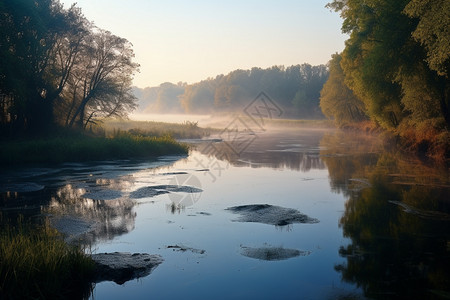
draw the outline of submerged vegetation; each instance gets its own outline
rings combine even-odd
[[[58,232],[50,227],[48,222],[38,226],[27,223],[20,218],[16,226],[0,223],[0,298],[5,299],[81,299],[89,295],[92,288],[91,281],[94,275],[95,264],[89,256],[79,247],[66,244]]]

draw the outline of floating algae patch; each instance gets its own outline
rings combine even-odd
[[[182,192],[187,193],[199,193],[204,190],[194,187],[190,186],[176,185],[157,185],[155,186],[149,186],[140,188],[130,193],[130,198],[137,199],[149,197],[152,197],[163,194]]]
[[[116,190],[102,189],[95,189],[83,194],[83,198],[86,198],[94,200],[112,200],[117,199],[122,197],[122,192]]]
[[[169,191],[162,189],[158,189],[157,187],[151,186],[149,187],[144,187],[137,189],[137,190],[130,193],[130,198],[135,199],[137,199],[149,197],[153,197],[158,195],[165,194],[169,193]]]
[[[310,251],[302,251],[295,249],[289,249],[281,247],[267,247],[269,246],[255,248],[251,247],[247,247],[241,246],[241,254],[244,256],[261,260],[272,261],[276,261],[289,259],[295,257],[302,256],[306,256],[310,254]]]
[[[265,204],[256,204],[252,205],[245,205],[232,207],[225,209],[240,215],[240,217],[233,221],[246,222],[254,222],[268,224],[278,226],[282,226],[289,225],[295,223],[305,223],[310,224],[319,222],[316,218],[311,218],[295,209],[287,208]]]

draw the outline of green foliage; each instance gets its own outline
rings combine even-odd
[[[450,61],[450,2],[447,0],[411,0],[405,8],[404,11],[408,16],[420,19],[417,27],[413,32],[413,37],[423,45],[424,45],[427,51],[427,61],[431,69],[438,72],[439,75],[448,77]]]
[[[79,247],[67,245],[57,231],[51,228],[47,221],[42,225],[33,225],[20,220],[16,226],[0,223],[0,293],[2,299],[44,299],[82,298],[88,296],[92,288],[91,283],[94,274],[95,264]]]
[[[359,122],[367,119],[365,112],[365,107],[363,102],[359,100],[347,86],[345,83],[345,77],[340,64],[342,57],[338,54],[334,54],[331,61],[329,63],[330,75],[321,92],[320,105],[323,112],[328,118],[333,119],[338,126],[342,126],[348,123],[355,122]]]
[[[434,148],[438,136],[450,129],[450,118],[449,101],[450,89],[447,75],[450,51],[449,26],[449,1],[433,0],[420,1],[412,0],[391,1],[387,0],[334,0],[328,7],[340,12],[343,22],[342,31],[349,34],[350,38],[346,42],[346,46],[341,55],[340,65],[342,72],[340,77],[333,73],[338,67],[335,61],[330,61],[330,78],[322,92],[322,108],[327,116],[335,118],[338,124],[344,120],[350,121],[347,104],[351,98],[345,86],[365,105],[357,107],[373,122],[385,129],[398,135],[409,144],[420,144],[429,146],[411,147],[427,151]],[[427,142],[419,141],[414,137],[421,136],[420,131],[428,131],[424,124],[439,124],[431,130],[435,135],[427,134]]]
[[[434,76],[429,71],[426,65],[419,62],[415,65],[410,67],[411,70],[405,71],[405,68],[397,74],[396,81],[401,82],[402,92],[401,103],[405,111],[408,115],[408,120],[413,120],[417,123],[425,121],[425,120],[434,118],[440,115],[441,108],[440,107],[440,92],[438,87],[432,83]]]
[[[349,1],[345,9],[348,15],[348,22],[358,24],[352,27],[350,37],[343,52],[341,65],[346,77],[346,83],[364,103],[370,117],[386,129],[395,129],[403,117],[402,109],[399,102],[401,91],[399,84],[393,80],[404,59],[406,41],[410,38],[411,26],[407,17],[401,14],[405,1],[374,1]]]

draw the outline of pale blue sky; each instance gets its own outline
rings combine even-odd
[[[329,0],[233,1],[169,1],[131,0],[77,0],[77,6],[82,8],[84,15],[99,27],[129,40],[133,45],[137,63],[141,64],[140,71],[135,77],[134,84],[140,87],[155,86],[167,81],[175,83],[180,81],[192,83],[237,69],[248,69],[252,67],[266,68],[275,65],[292,65],[306,63],[314,65],[327,63],[333,53],[342,51],[346,37],[340,30],[342,22],[338,14],[325,8]],[[66,8],[76,0],[61,0]]]

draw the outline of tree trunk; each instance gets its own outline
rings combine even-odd
[[[90,98],[89,94],[86,98],[84,98],[79,107],[78,107],[69,124],[69,127],[73,127],[74,124],[78,116],[78,120],[77,125],[79,125],[80,128],[83,128],[83,122],[85,110],[86,105],[90,99]]]

